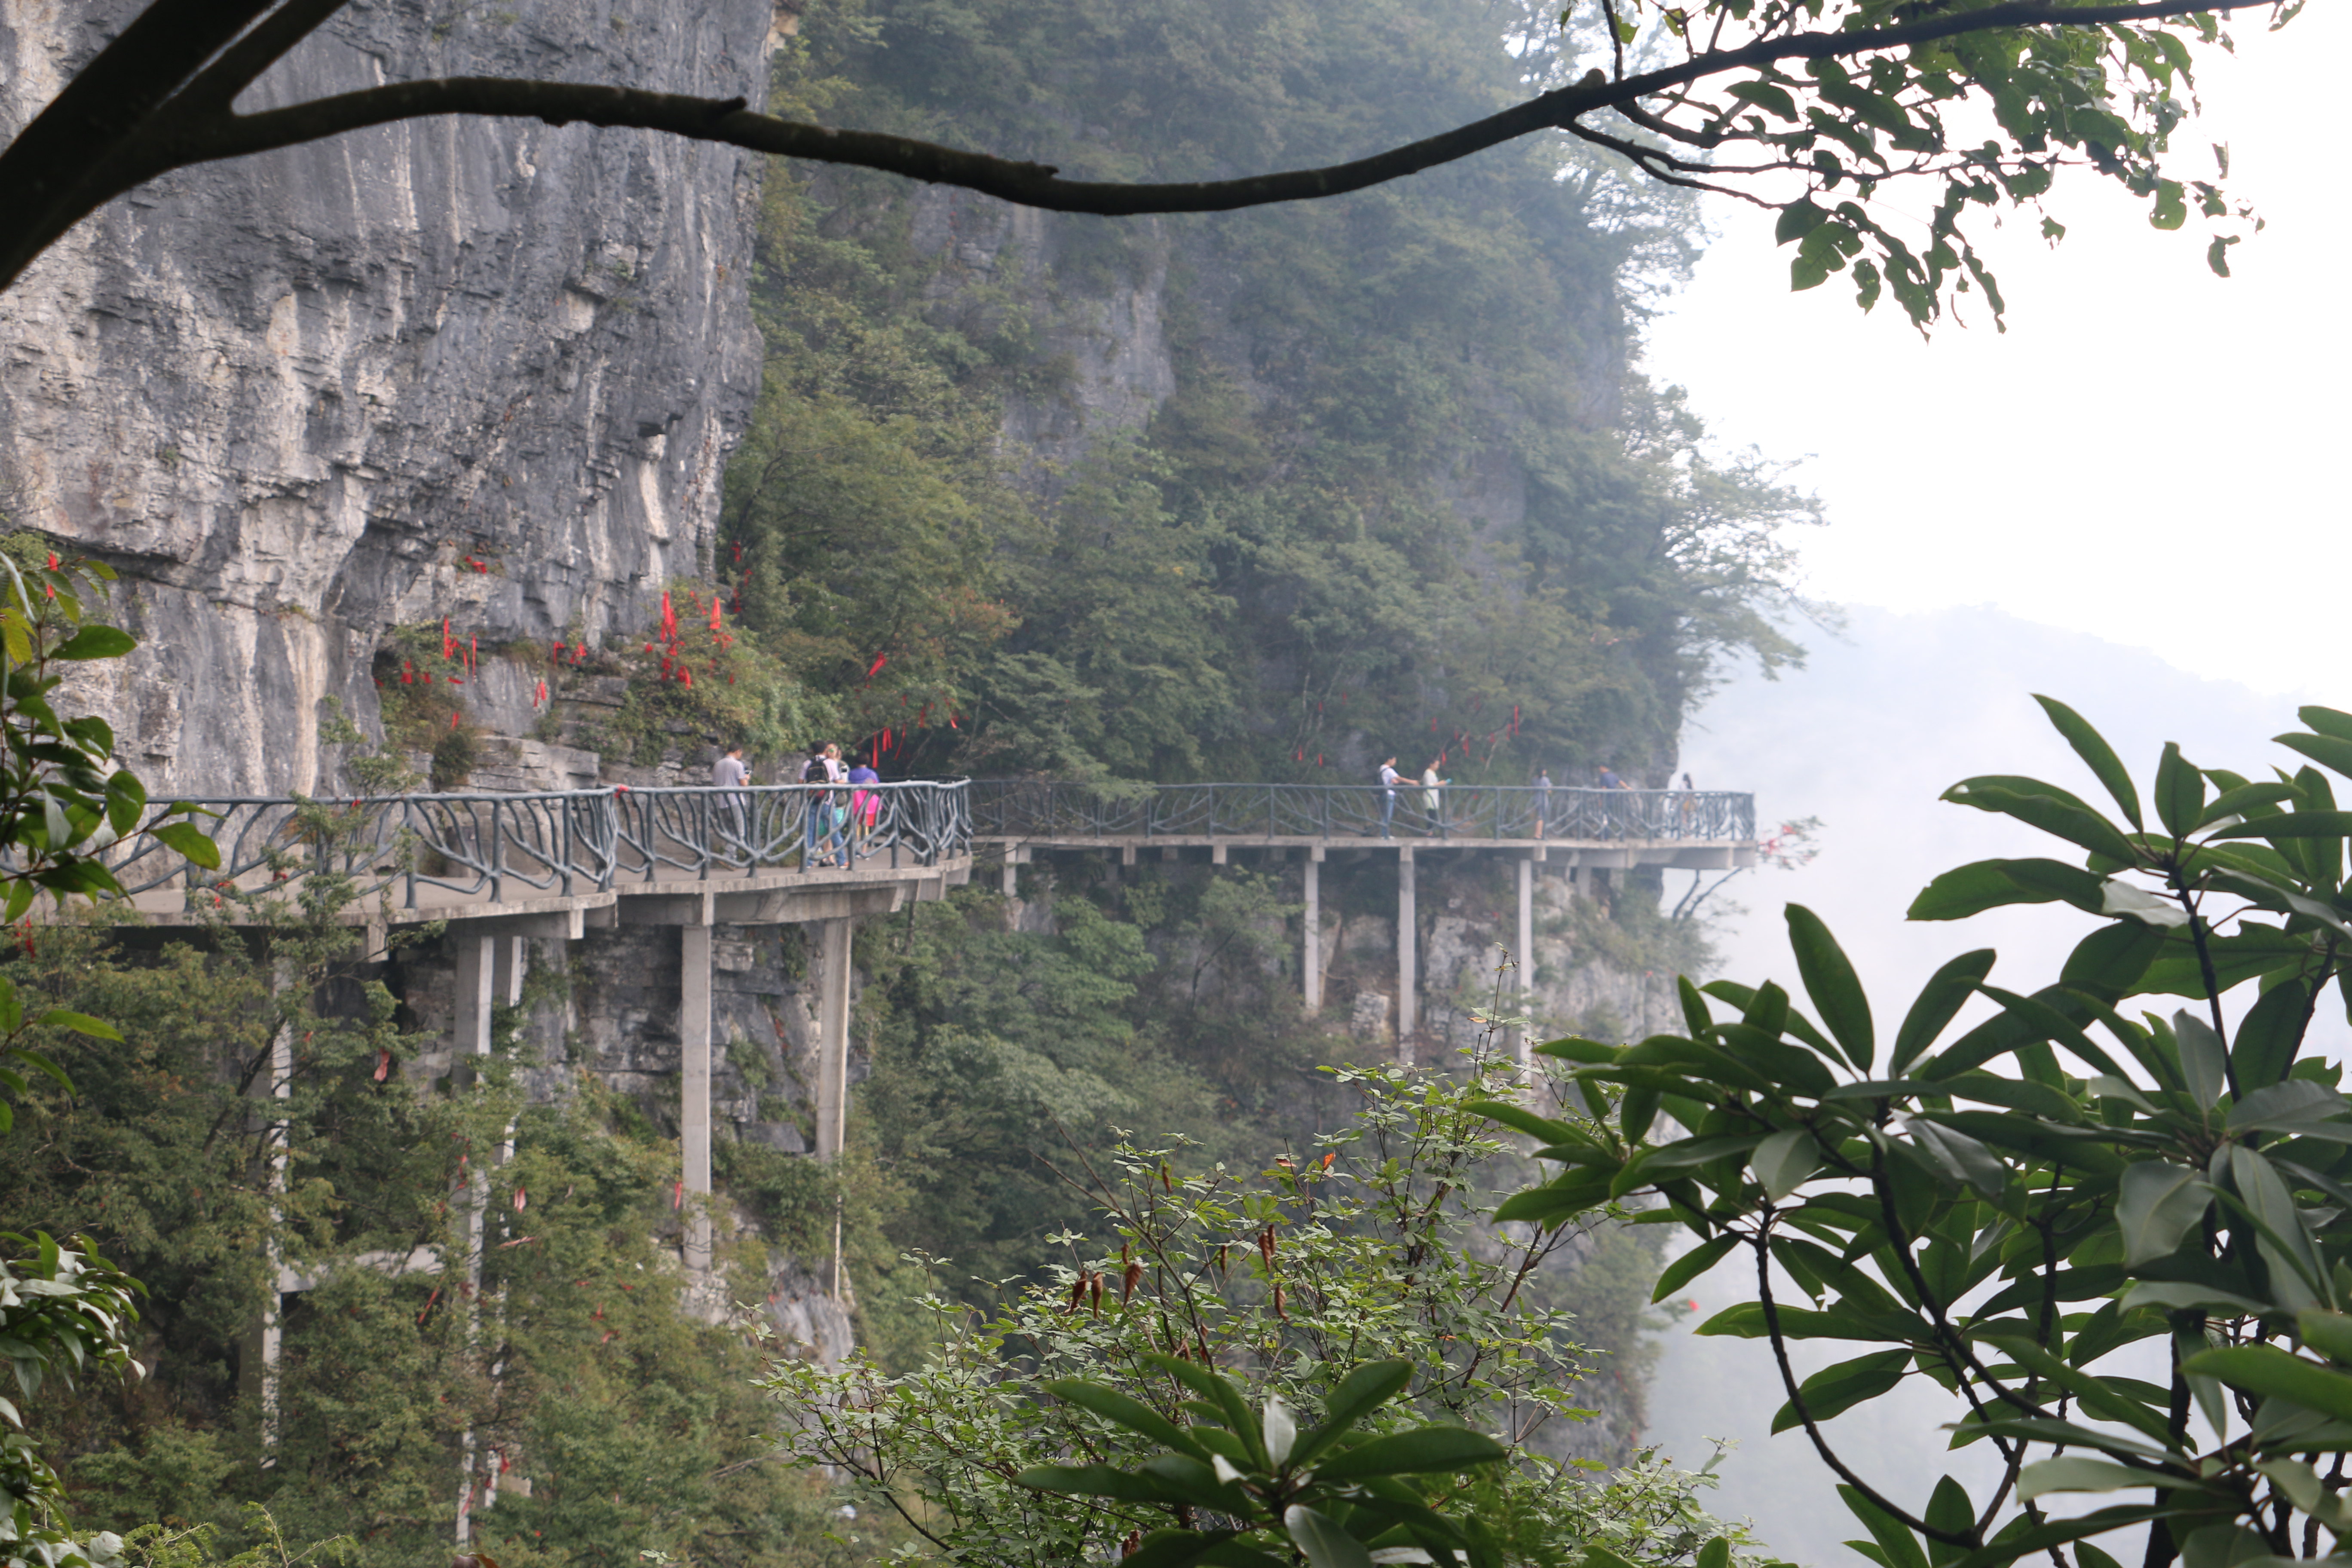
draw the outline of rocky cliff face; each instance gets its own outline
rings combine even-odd
[[[331,695],[364,721],[376,710],[370,662],[389,626],[455,616],[493,642],[633,627],[667,575],[693,574],[708,551],[723,461],[757,385],[759,353],[743,288],[757,160],[735,151],[629,132],[455,119],[411,122],[256,159],[181,172],[117,202],[76,232],[0,301],[0,503],[14,523],[70,541],[124,573],[122,617],[145,645],[109,688],[89,692],[152,789],[228,794],[320,787],[317,729]],[[654,12],[605,0],[358,0],[248,94],[247,108],[408,78],[465,73],[555,76],[761,100],[776,17],[770,0],[678,0]],[[13,132],[135,7],[125,0],[0,0],[0,128]]]

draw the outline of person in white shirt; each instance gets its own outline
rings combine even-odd
[[[1391,755],[1381,764],[1378,776],[1384,792],[1382,810],[1381,837],[1385,839],[1391,837],[1391,826],[1398,797],[1398,787],[1402,780],[1395,766],[1396,758]]]
[[[742,759],[743,746],[740,742],[730,745],[712,764],[710,781],[714,788],[737,791],[749,783],[749,770]],[[748,797],[732,793],[716,797],[717,816],[723,830],[730,833],[740,843],[745,837]]]

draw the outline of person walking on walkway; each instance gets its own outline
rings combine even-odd
[[[836,864],[843,869],[851,865],[848,795],[837,787],[828,794],[830,837],[827,849],[837,852]],[[829,782],[837,786],[848,783],[849,772],[842,758],[839,744],[826,745],[824,760]]]
[[[832,778],[825,763],[825,746],[820,743],[812,747],[801,770],[801,782],[806,786],[804,853],[803,864],[804,868],[814,867],[824,857],[819,846],[825,842],[831,812],[829,792],[824,787]]]
[[[1605,797],[1600,803],[1605,837],[1625,837],[1624,829],[1627,819],[1624,808],[1615,802]],[[1627,784],[1605,763],[1597,769],[1597,783],[1600,789],[1610,792],[1631,790],[1632,786]]]
[[[1391,837],[1392,822],[1398,800],[1398,791],[1402,780],[1395,766],[1396,757],[1392,755],[1386,758],[1379,768],[1378,778],[1384,794],[1380,837],[1385,839]]]
[[[848,780],[853,787],[850,798],[850,812],[855,841],[853,858],[869,853],[867,847],[881,804],[881,796],[878,791],[866,787],[879,784],[878,773],[870,765],[860,763],[848,771]]]
[[[749,783],[750,772],[742,758],[744,747],[740,742],[730,743],[712,765],[710,782],[714,788],[730,792],[715,797],[715,810],[722,833],[731,836],[748,855],[747,830],[748,796],[739,792]]]
[[[1421,780],[1423,804],[1431,830],[1441,837],[1446,836],[1442,806],[1442,788],[1450,784],[1450,780],[1440,777],[1437,771],[1439,759],[1433,759],[1425,768]]]
[[[1535,816],[1534,837],[1540,841],[1546,837],[1546,826],[1550,816],[1550,798],[1553,785],[1549,774],[1548,767],[1539,768],[1534,785],[1535,792]]]

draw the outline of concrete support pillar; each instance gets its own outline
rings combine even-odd
[[[1212,866],[1225,866],[1228,862],[1227,846],[1222,843],[1212,843]]]
[[[846,918],[819,921],[819,952],[816,966],[819,988],[817,1021],[818,1052],[816,1095],[816,1156],[827,1161],[838,1158],[845,1141],[846,1080],[849,1037],[852,921]]]
[[[1517,1002],[1514,1011],[1524,1016],[1531,1006],[1534,973],[1532,892],[1535,861],[1533,853],[1517,860],[1517,947],[1516,953]],[[1531,1059],[1527,1028],[1523,1026],[1510,1030],[1510,1047],[1515,1058],[1523,1069],[1529,1066]]]
[[[527,939],[520,937],[494,938],[492,942],[494,963],[493,995],[496,1005],[511,1008],[520,1005],[528,963]]]
[[[496,947],[501,945],[498,939],[470,935],[460,926],[451,939],[456,948],[457,972],[454,1005],[453,1074],[459,1082],[471,1082],[475,1077],[475,1058],[488,1056],[491,1048],[492,1010],[498,996]]]
[[[1318,1013],[1322,1003],[1323,981],[1320,944],[1320,913],[1319,874],[1324,853],[1320,847],[1310,848],[1304,868],[1304,1010],[1309,1016]]]
[[[1005,853],[1002,867],[1002,896],[1009,900],[1017,897],[1017,862],[1012,850],[1008,848]]]
[[[688,1194],[708,1195],[711,1190],[711,1138],[712,928],[707,924],[681,927],[681,973],[679,1027],[681,1045],[681,1102],[680,1118],[683,1191]],[[707,1205],[697,1204],[687,1217],[685,1251],[688,1268],[698,1273],[709,1270],[711,1255],[710,1226]]]
[[[475,935],[460,925],[451,939],[456,944],[457,971],[454,1003],[453,1080],[462,1084],[478,1082],[480,1060],[490,1054],[492,1044],[492,1011],[498,997],[497,975],[499,939]],[[477,1342],[488,1186],[485,1159],[469,1157],[465,1235],[466,1265],[468,1286],[462,1307],[466,1350],[470,1358]],[[477,1464],[477,1437],[470,1426],[461,1435],[459,1489],[455,1536],[460,1550],[470,1542]]]
[[[1417,1028],[1417,940],[1414,849],[1409,845],[1399,846],[1400,881],[1397,939],[1398,961],[1398,1025],[1401,1059],[1405,1042]]]
[[[279,1195],[285,1191],[290,1130],[283,1103],[290,1098],[293,1033],[291,1020],[282,1022],[272,1037],[266,1092],[274,1102],[266,1138],[270,1207],[265,1243],[265,1268],[268,1285],[258,1331],[259,1397],[263,1469],[274,1468],[280,1426],[280,1385],[282,1357],[282,1294],[284,1262],[278,1229]],[[281,960],[273,967],[273,992],[282,998],[292,984],[291,967]]]

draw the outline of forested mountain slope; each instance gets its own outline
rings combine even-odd
[[[1609,757],[1663,783],[1685,706],[1717,657],[1791,652],[1761,612],[1786,591],[1787,553],[1774,529],[1811,513],[1760,462],[1707,457],[1692,414],[1633,368],[1642,299],[1678,276],[1696,241],[1690,205],[1535,142],[1381,190],[1307,206],[1203,218],[1122,222],[1023,213],[969,195],[831,170],[772,177],[753,294],[770,349],[763,398],[729,477],[720,566],[742,574],[751,624],[789,645],[803,678],[840,693],[848,731],[889,735],[905,766],[1074,774],[1362,781],[1381,754],[1445,755],[1457,776],[1507,778]],[[1101,177],[1194,178],[1339,157],[1487,110],[1562,60],[1506,35],[1550,36],[1541,18],[1490,5],[1138,4],[819,0],[780,58],[781,95],[845,121],[1003,148]]]

